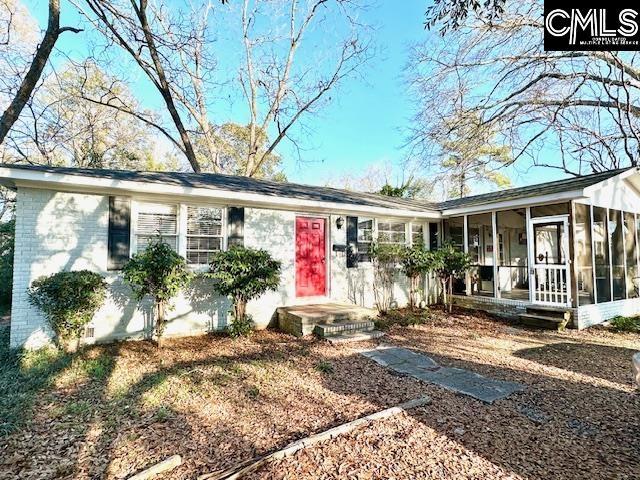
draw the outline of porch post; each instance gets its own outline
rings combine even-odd
[[[577,308],[578,306],[578,299],[579,295],[578,288],[578,272],[577,270],[578,266],[575,260],[575,201],[571,201],[570,205],[569,222],[568,226],[569,230],[568,234],[569,238],[569,248],[568,252],[569,256],[569,272],[570,282],[568,293],[570,293],[572,298],[571,298],[570,303],[572,307]]]
[[[491,211],[492,225],[493,247],[493,268],[494,290],[494,298],[500,298],[501,296],[499,288],[498,269],[499,250],[500,246],[499,239],[497,231],[497,216],[496,211]]]
[[[609,230],[610,230],[610,209],[606,208],[606,230],[605,232],[608,249],[608,264],[609,272],[610,288],[610,292],[609,301],[613,301],[614,293],[613,271],[611,237]]]
[[[469,249],[468,246],[468,215],[463,215],[463,249],[465,254],[468,254]],[[471,288],[471,276],[468,270],[465,274],[465,289],[466,295],[472,295]]]
[[[533,274],[534,268],[534,244],[535,240],[533,237],[533,231],[531,223],[531,212],[530,207],[526,207],[525,211],[526,213],[526,221],[527,243],[527,257],[528,259],[527,272],[529,287],[529,301],[533,302],[535,298],[534,291],[535,293],[535,278]]]
[[[639,217],[637,213],[634,213],[634,225],[635,233],[634,231],[636,242],[636,258],[637,264],[636,277],[640,277],[640,244],[638,243],[640,239],[640,235],[638,235],[638,223]]]
[[[597,287],[597,281],[596,266],[595,257],[594,224],[593,205],[591,204],[589,205],[590,213],[590,226],[592,231],[591,234],[591,240],[592,262],[592,270],[593,286],[594,304],[598,304]]]
[[[625,278],[624,293],[625,299],[629,298],[628,295],[629,284],[629,280],[627,272],[627,260],[626,239],[626,235],[624,231],[625,219],[625,212],[622,210],[620,210],[620,215],[621,225],[620,225],[622,236],[622,243],[623,247],[622,251],[623,255],[624,277]]]

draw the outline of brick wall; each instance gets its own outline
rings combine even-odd
[[[609,302],[593,305],[580,306],[577,310],[578,324],[578,328],[584,328],[601,323],[617,316],[632,316],[640,314],[640,299],[627,299],[617,301]]]

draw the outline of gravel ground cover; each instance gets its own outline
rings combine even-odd
[[[190,478],[227,467],[280,448],[300,438],[426,394],[433,403],[298,453],[255,472],[250,478],[483,478],[637,478],[640,471],[640,397],[632,383],[630,353],[640,349],[639,334],[615,334],[602,330],[561,333],[525,330],[479,315],[456,312],[452,315],[435,312],[424,326],[391,328],[382,341],[425,353],[442,365],[465,368],[490,377],[526,384],[526,390],[489,405],[392,372],[356,353],[359,348],[372,348],[381,342],[335,346],[311,339],[302,340],[270,331],[237,341],[219,336],[172,340],[162,351],[142,341],[91,347],[70,358],[42,358],[0,363],[0,478],[124,478],[176,453],[183,457],[184,464],[163,478]]]

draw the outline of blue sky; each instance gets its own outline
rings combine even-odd
[[[428,0],[404,0],[400,1],[380,0],[363,14],[365,22],[375,26],[375,40],[378,52],[376,57],[364,72],[363,78],[355,78],[344,82],[339,91],[332,94],[332,100],[318,115],[305,120],[310,132],[303,143],[308,149],[304,153],[305,162],[299,163],[291,145],[280,145],[279,152],[283,158],[285,172],[291,181],[314,184],[323,184],[344,174],[360,174],[368,165],[390,163],[394,164],[394,176],[402,177],[400,165],[404,155],[402,148],[414,109],[411,96],[403,80],[404,69],[408,61],[409,45],[423,41],[433,34],[423,28],[423,19]],[[527,172],[510,172],[514,185],[523,185],[557,178],[562,175],[556,172],[538,168]],[[91,31],[79,35],[65,34],[58,45],[60,49],[75,56],[82,56],[84,42],[91,38]],[[26,0],[27,6],[43,27],[46,23],[46,2],[34,0]],[[71,5],[63,1],[62,25],[78,25],[78,17]],[[218,113],[238,122],[244,120],[236,105],[223,104]],[[149,106],[159,101],[146,93],[153,90],[140,85],[135,93],[143,98]]]

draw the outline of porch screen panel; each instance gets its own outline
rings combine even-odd
[[[624,212],[623,216],[624,226],[624,231],[627,281],[627,298],[637,298],[639,285],[638,280],[637,256],[636,231],[635,217],[633,213]]]
[[[493,251],[494,247],[492,221],[492,215],[488,212],[487,214],[471,215],[467,217],[468,224],[467,231],[468,252],[471,258],[472,266],[470,271],[471,281],[471,294],[481,296],[494,296],[494,284]]]
[[[594,304],[593,272],[592,235],[590,205],[576,203],[574,220],[575,224],[575,237],[574,241],[575,259],[577,270],[578,301],[580,305]]]
[[[593,229],[592,229],[595,264],[597,303],[599,303],[611,301],[610,269],[609,258],[609,245],[607,229],[607,209],[599,207],[593,207]]]
[[[531,217],[536,218],[548,216],[561,215],[565,215],[569,214],[570,208],[570,204],[566,202],[557,204],[545,205],[531,207]]]
[[[625,267],[625,256],[623,240],[623,233],[622,212],[618,210],[609,209],[609,239],[611,247],[611,261],[612,269],[611,273],[613,277],[613,300],[620,300],[626,298]]]
[[[457,250],[462,251],[464,250],[464,217],[452,217],[443,221],[443,235],[444,241],[452,244]],[[453,283],[453,292],[456,294],[466,294],[466,283],[464,278],[458,278]]]
[[[518,300],[529,300],[528,249],[528,242],[526,224],[526,209],[515,209],[496,212],[497,229],[499,241],[498,270],[498,281],[500,292],[502,298]]]

